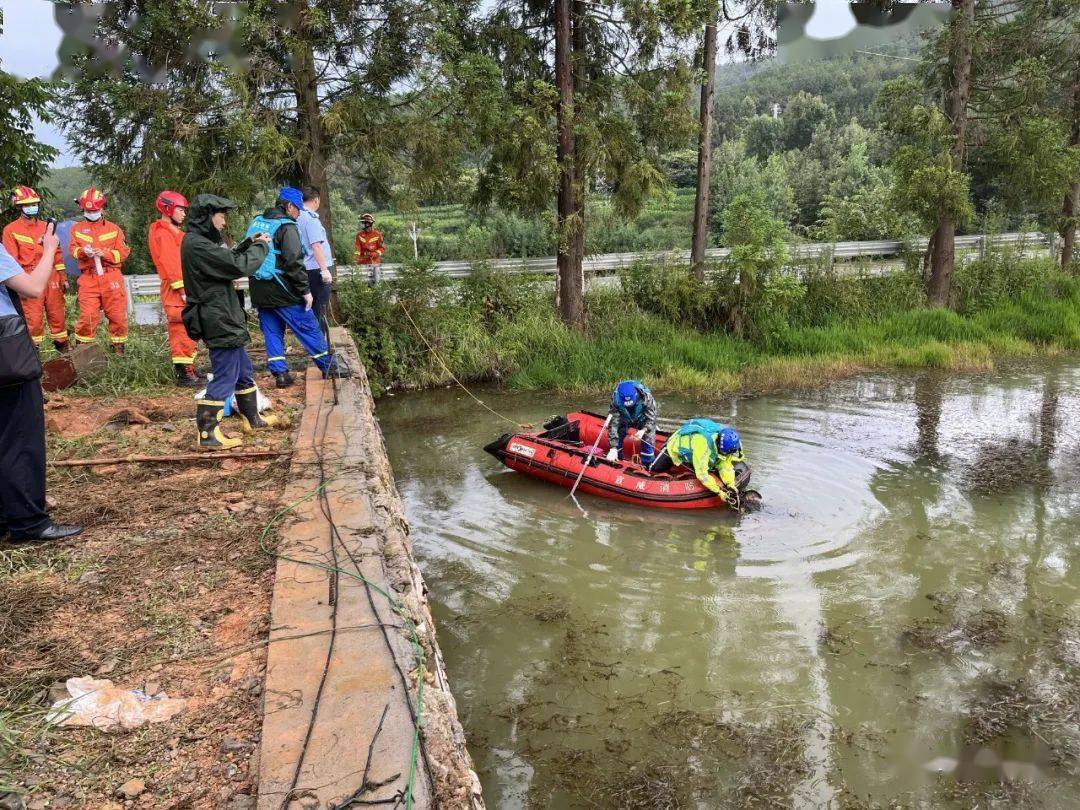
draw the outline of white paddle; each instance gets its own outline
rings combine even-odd
[[[575,492],[588,465],[599,444],[600,439],[606,432],[612,417],[609,413],[603,424],[603,425],[587,455],[584,460],[583,465],[571,490],[570,497],[577,502],[574,496]]]

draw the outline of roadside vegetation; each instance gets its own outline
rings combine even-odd
[[[1080,278],[1059,272],[1051,258],[1024,258],[1008,250],[967,264],[957,271],[954,309],[927,309],[917,266],[885,276],[809,266],[799,276],[777,270],[760,279],[753,294],[739,298],[738,269],[729,264],[715,267],[704,282],[697,282],[687,267],[639,263],[623,273],[619,285],[595,285],[586,298],[589,325],[583,333],[567,328],[557,317],[546,282],[533,278],[493,273],[480,264],[469,277],[455,282],[422,265],[408,268],[395,283],[374,287],[356,282],[343,285],[341,300],[344,321],[356,338],[376,390],[431,387],[461,382],[497,382],[511,389],[585,391],[602,388],[623,377],[640,377],[661,390],[719,393],[805,386],[868,369],[928,367],[969,370],[992,369],[995,357],[1080,349]],[[731,327],[735,301],[744,307],[742,335]]]

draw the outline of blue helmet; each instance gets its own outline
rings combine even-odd
[[[627,380],[620,383],[616,388],[615,397],[616,404],[621,405],[626,408],[634,407],[638,403],[639,393],[638,388],[635,382]]]
[[[719,434],[717,443],[720,451],[725,454],[731,454],[741,449],[741,441],[739,435],[735,429],[726,426]]]

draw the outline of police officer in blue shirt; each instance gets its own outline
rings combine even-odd
[[[43,257],[32,271],[26,273],[0,245],[0,352],[13,353],[29,349],[33,354],[38,374],[29,379],[13,379],[0,380],[0,536],[9,532],[12,543],[62,539],[82,533],[82,526],[54,524],[46,510],[46,461],[44,407],[40,376],[40,366],[21,313],[18,297],[40,298],[44,295],[53,272],[53,257],[58,243],[54,224],[49,223],[42,239]],[[10,356],[3,365],[6,376],[13,364]]]

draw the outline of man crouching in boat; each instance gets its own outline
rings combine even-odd
[[[640,440],[642,465],[649,468],[655,461],[654,443],[657,425],[658,405],[650,390],[642,383],[635,380],[627,380],[620,383],[613,394],[609,412],[609,450],[607,456],[608,460],[623,459],[623,443],[630,428],[636,428]]]
[[[652,472],[666,472],[679,465],[691,467],[699,481],[708,489],[726,501],[737,491],[736,464],[745,462],[742,452],[740,437],[734,429],[704,418],[690,419],[670,436],[661,455],[652,466]],[[723,486],[716,481],[718,476]]]

